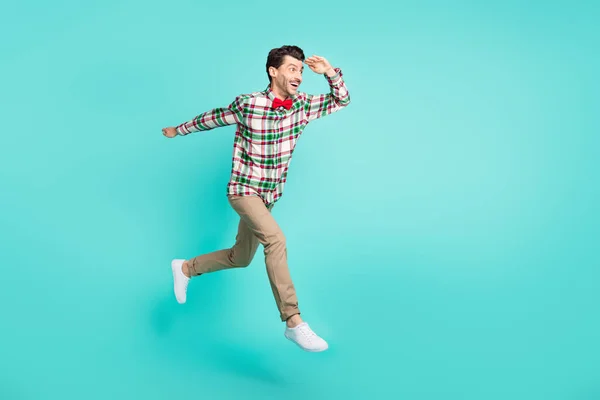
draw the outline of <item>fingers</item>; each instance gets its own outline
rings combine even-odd
[[[314,68],[318,68],[324,66],[328,66],[328,61],[323,57],[315,55],[312,56],[305,59],[305,63],[314,70]]]
[[[308,64],[314,63],[318,62],[323,61],[323,58],[315,55],[312,56],[307,58],[306,57],[305,63]]]
[[[172,138],[176,136],[176,132],[172,129],[168,128],[163,128],[162,131],[163,135],[168,138]]]

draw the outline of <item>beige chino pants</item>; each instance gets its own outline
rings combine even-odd
[[[267,272],[271,287],[282,321],[286,321],[289,317],[300,313],[295,290],[290,274],[287,261],[286,238],[271,213],[272,205],[268,208],[259,196],[241,196],[229,195],[228,198],[231,206],[236,211],[240,218],[235,244],[230,248],[198,256],[188,261],[191,276],[232,268],[247,267],[253,259],[259,244],[263,245]]]

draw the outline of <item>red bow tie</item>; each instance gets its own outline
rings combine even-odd
[[[280,106],[282,106],[288,110],[292,107],[292,103],[293,103],[291,98],[289,98],[285,100],[280,100],[279,98],[275,98],[273,101],[273,108],[277,108]]]

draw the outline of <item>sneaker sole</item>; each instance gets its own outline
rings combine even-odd
[[[176,274],[178,273],[177,268],[179,267],[175,264],[177,263],[176,261],[172,261],[171,265],[173,278],[173,286],[174,294],[176,298],[176,300],[179,304],[183,304],[187,301],[186,300],[180,301],[177,297],[176,291],[175,290]]]
[[[288,336],[288,335],[284,333],[284,336],[290,341],[295,344],[301,349],[307,352],[309,352],[313,353],[326,351],[328,349],[328,345],[323,349],[308,349],[303,347],[295,341],[289,337]]]

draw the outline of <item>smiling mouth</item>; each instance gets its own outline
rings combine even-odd
[[[297,82],[290,82],[291,86],[295,88],[298,88],[299,87],[299,83]]]

